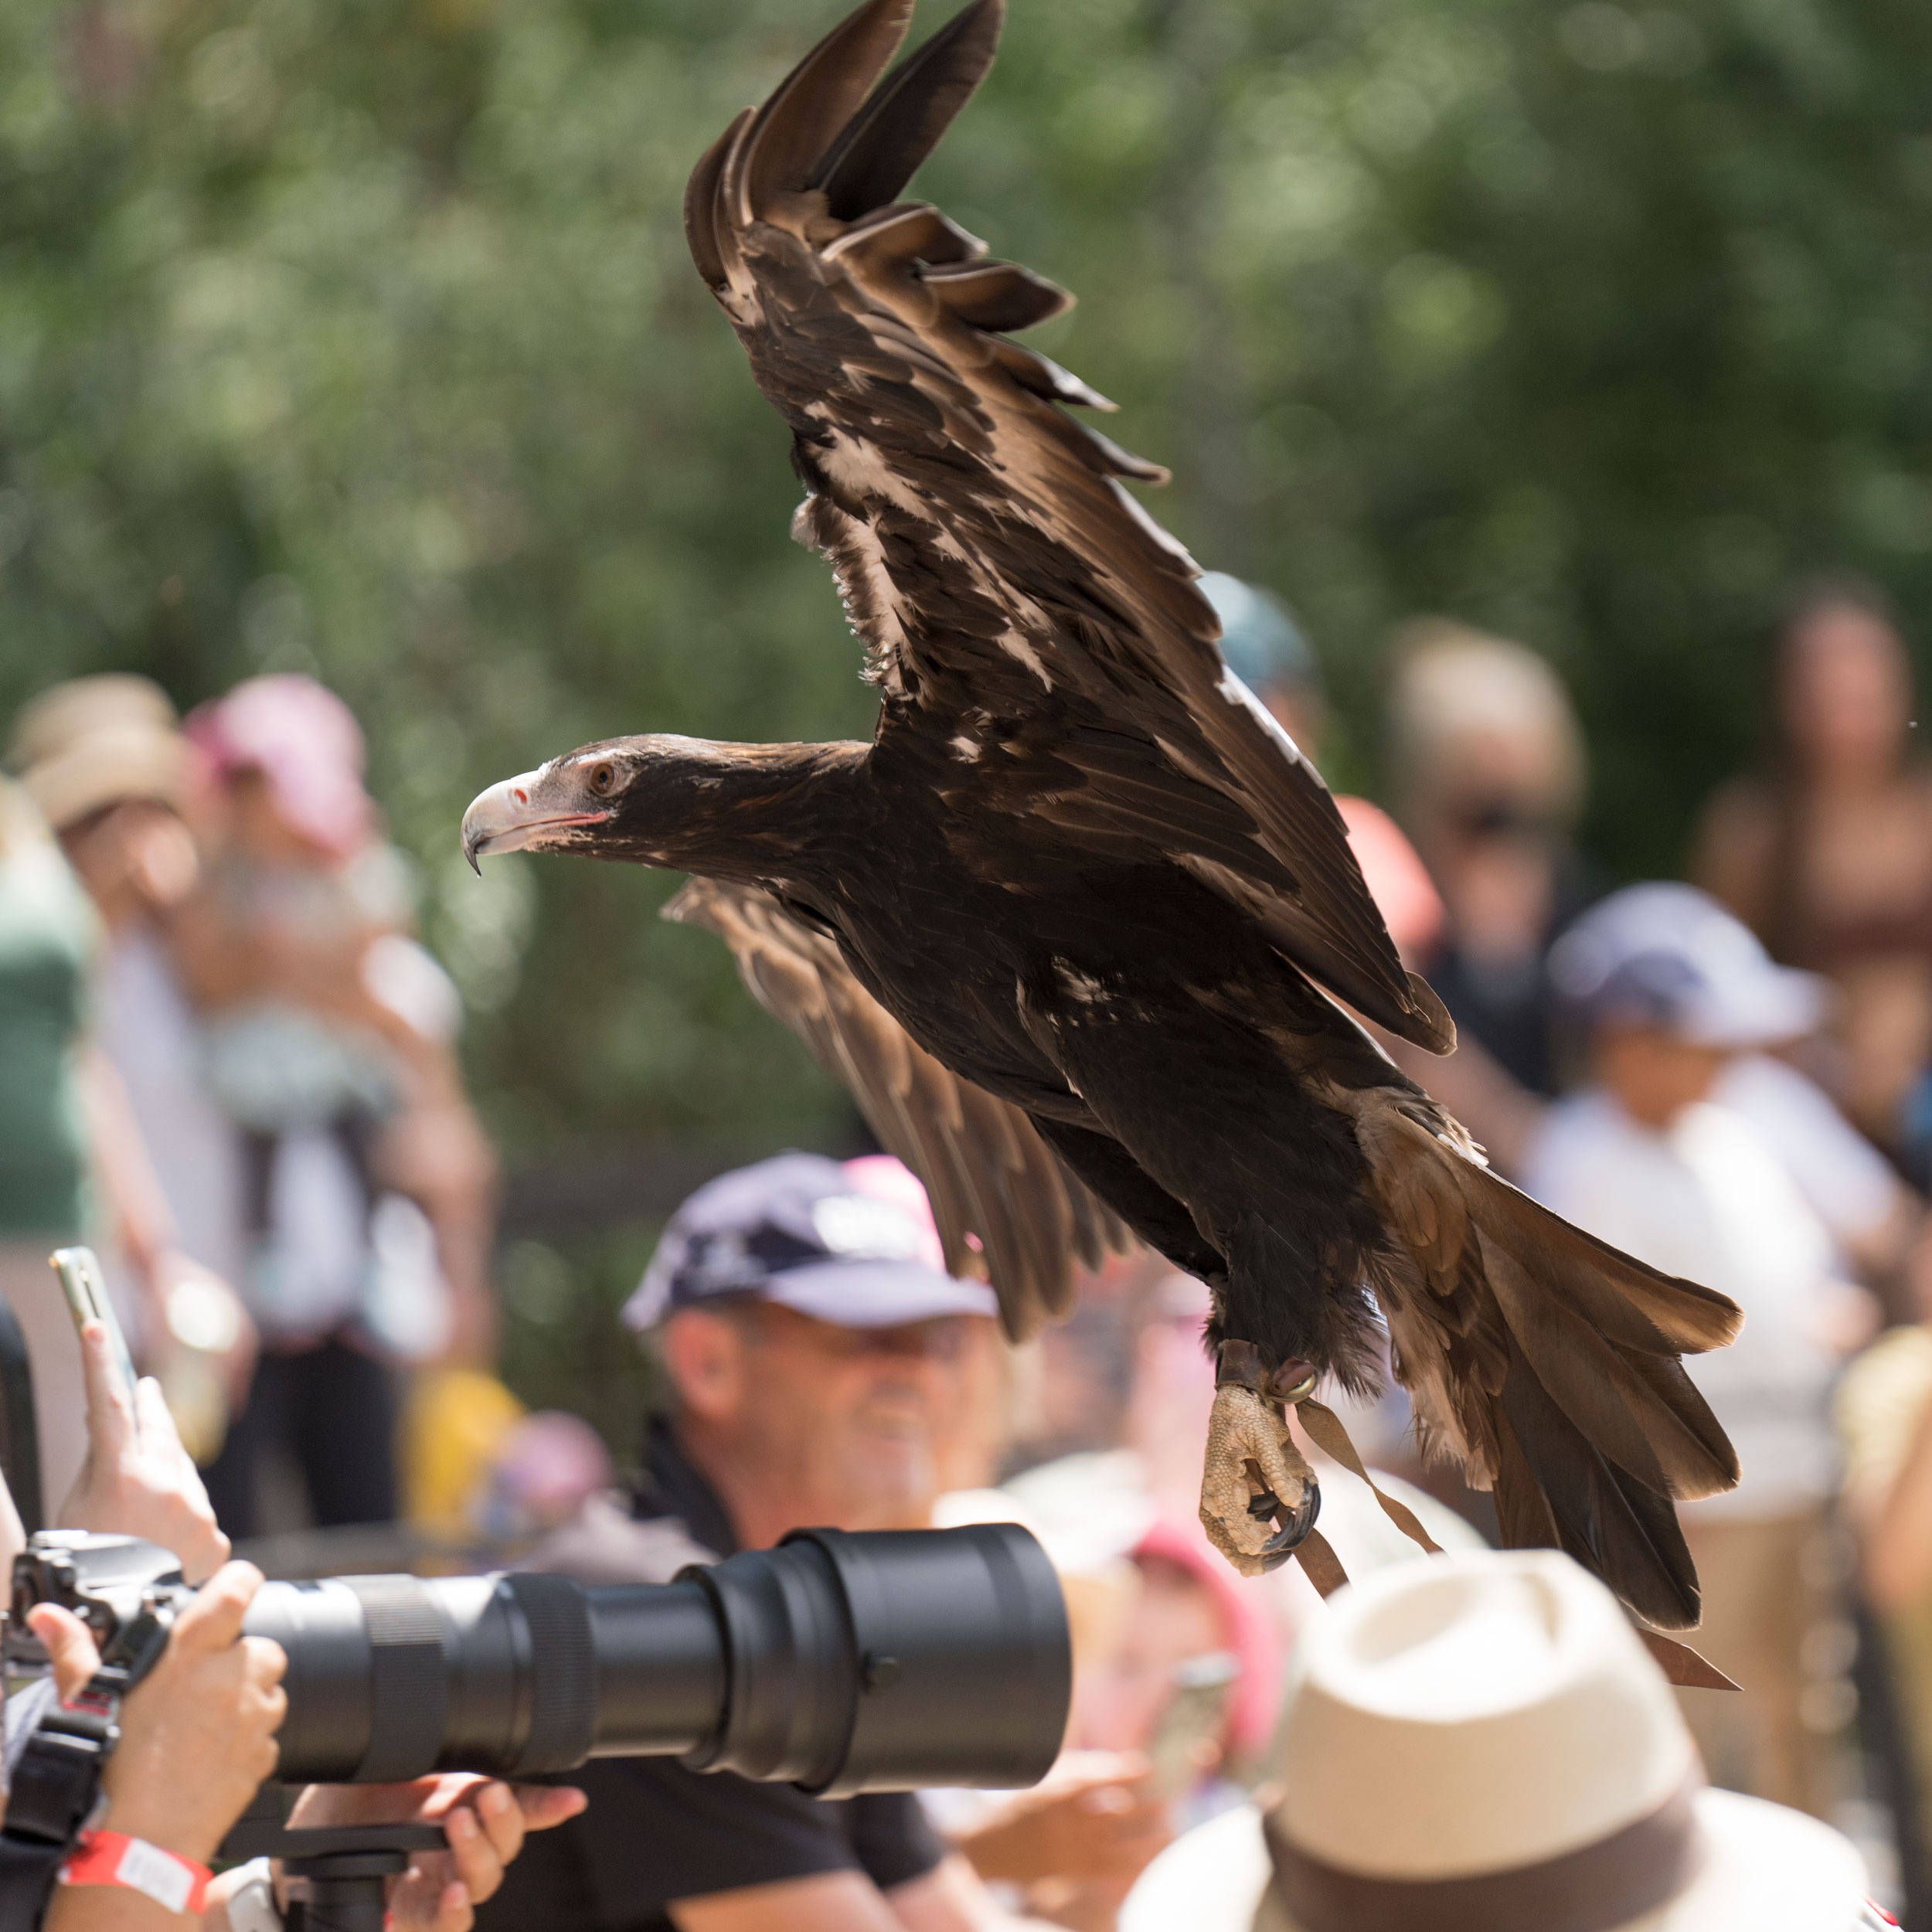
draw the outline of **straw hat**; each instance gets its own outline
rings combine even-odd
[[[1672,1693],[1608,1591],[1563,1555],[1526,1551],[1440,1556],[1396,1567],[1338,1593],[1302,1644],[1284,1715],[1275,1774],[1284,1795],[1264,1818],[1246,1807],[1180,1838],[1148,1869],[1120,1914],[1119,1932],[1852,1932],[1866,1917],[1864,1867],[1849,1841],[1808,1816],[1706,1786]]]
[[[23,706],[16,719],[6,761],[51,826],[61,831],[107,806],[142,798],[177,804],[184,786],[187,755],[172,703],[160,688],[145,678],[128,674],[106,674],[69,681],[46,691]]]

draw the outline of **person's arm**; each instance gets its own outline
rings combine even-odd
[[[26,1538],[22,1522],[3,1471],[0,1471],[0,1577],[11,1578],[13,1560],[26,1549]]]
[[[904,1926],[878,1889],[862,1873],[845,1870],[714,1893],[670,1903],[668,1914],[679,1932],[904,1932]]]
[[[1932,1403],[1928,1403],[1919,1419],[1902,1464],[1888,1489],[1882,1495],[1862,1498],[1855,1488],[1847,1490],[1847,1502],[1859,1532],[1866,1594],[1876,1611],[1896,1614],[1922,1601],[1932,1586]]]
[[[678,1932],[1019,1932],[1040,1922],[1014,1917],[994,1902],[964,1859],[954,1854],[932,1872],[883,1893],[862,1872],[838,1872],[673,1902],[668,1910]]]
[[[181,1932],[198,1923],[189,1916],[175,1913],[159,1901],[122,1887],[61,1887],[58,1888],[43,1921],[43,1932]]]
[[[971,1829],[952,1833],[953,1843],[983,1879],[1026,1886],[1046,1879],[1093,1884],[1119,1898],[1173,1835],[1166,1805],[1148,1793],[1145,1759],[1088,1753],[1063,1774],[1052,1774],[1042,1786],[1014,1794]]]
[[[885,1896],[900,1927],[906,1932],[1021,1932],[1024,1927],[1047,1932],[1046,1921],[1012,1915],[998,1903],[964,1857],[954,1853],[926,1876],[893,1888]],[[1112,1910],[1106,1909],[1106,1923],[1112,1923]]]
[[[185,1281],[193,1280],[231,1300],[239,1319],[240,1334],[226,1358],[230,1379],[244,1388],[254,1359],[255,1336],[231,1285],[175,1246],[177,1228],[121,1074],[110,1057],[97,1046],[88,1046],[81,1060],[81,1090],[94,1168],[110,1215],[114,1238],[144,1300],[148,1326],[156,1338],[168,1330],[169,1296]]]
[[[1696,829],[1687,869],[1690,879],[1724,905],[1763,939],[1773,915],[1781,833],[1777,804],[1766,788],[1753,781],[1733,781],[1719,787],[1709,798]]]

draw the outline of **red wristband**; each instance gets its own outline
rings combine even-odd
[[[73,1885],[117,1886],[142,1893],[177,1914],[200,1916],[212,1875],[206,1867],[124,1834],[104,1830],[90,1833],[61,1867],[61,1881]]]

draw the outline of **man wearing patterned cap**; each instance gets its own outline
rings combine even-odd
[[[974,1350],[991,1338],[997,1307],[990,1288],[947,1276],[929,1213],[878,1162],[789,1153],[716,1179],[687,1200],[670,1223],[625,1318],[649,1336],[663,1367],[671,1407],[649,1432],[644,1477],[628,1516],[594,1512],[536,1552],[529,1566],[573,1573],[587,1582],[666,1580],[683,1566],[775,1543],[789,1529],[818,1523],[852,1530],[924,1526],[942,1480],[947,1425],[964,1399]],[[961,1859],[948,1857],[909,1793],[828,1801],[658,1758],[594,1762],[579,1776],[592,1801],[478,1917],[482,1932],[542,1925],[553,1932],[987,1932],[1012,1922],[993,1906]]]

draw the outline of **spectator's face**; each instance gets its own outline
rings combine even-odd
[[[1556,900],[1556,855],[1548,836],[1539,832],[1513,828],[1470,835],[1459,847],[1445,847],[1440,883],[1462,952],[1474,959],[1497,964],[1511,964],[1539,957],[1547,940]]]
[[[1723,1051],[1683,1041],[1659,1026],[1617,1026],[1599,1029],[1594,1043],[1597,1077],[1626,1114],[1641,1124],[1662,1131],[1685,1108],[1708,1097],[1728,1057]]]
[[[1145,1750],[1174,1693],[1175,1668],[1189,1659],[1227,1648],[1228,1636],[1219,1608],[1207,1587],[1181,1566],[1159,1558],[1145,1557],[1137,1562],[1140,1585],[1114,1649],[1081,1682],[1074,1721],[1077,1740],[1083,1748],[1118,1750]]]
[[[1876,614],[1850,605],[1823,607],[1806,618],[1790,639],[1786,652],[1782,697],[1784,729],[1801,762],[1815,774],[1854,776],[1867,772],[1888,773],[1898,760],[1913,706],[1910,676],[1903,647],[1893,628]]]
[[[325,866],[332,862],[332,855],[289,821],[280,808],[273,785],[265,774],[257,769],[245,769],[233,774],[228,789],[230,835],[238,849],[260,865],[274,867]]]
[[[180,903],[195,887],[199,864],[192,836],[178,815],[168,805],[145,800],[121,803],[63,831],[60,842],[73,866],[111,926],[143,913],[163,913]]]
[[[694,1309],[673,1318],[665,1351],[688,1424],[702,1434],[706,1449],[785,1497],[792,1526],[818,1522],[851,1530],[925,1526],[940,1485],[951,1420],[967,1403],[974,1362],[992,1326],[988,1318],[955,1317],[881,1328],[847,1328],[759,1301],[722,1317]]]

